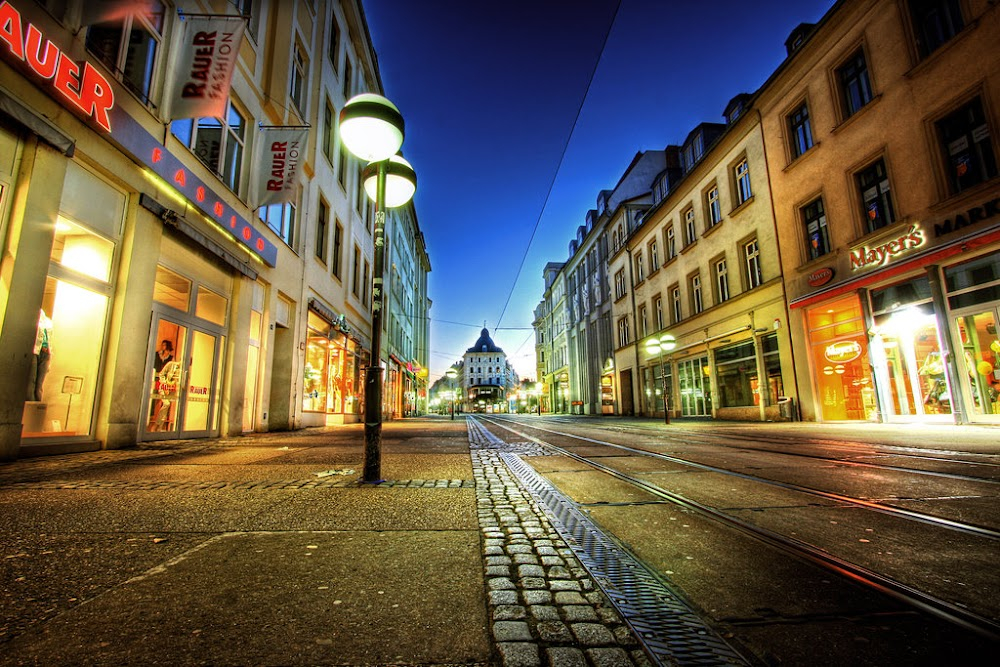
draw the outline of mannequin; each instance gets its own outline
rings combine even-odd
[[[51,357],[51,341],[53,326],[52,320],[46,314],[44,310],[40,310],[36,338],[33,349],[26,400],[41,402],[42,398],[43,383],[48,370]]]

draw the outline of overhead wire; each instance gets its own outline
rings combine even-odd
[[[540,211],[522,257],[506,300],[493,332],[499,331],[499,326],[503,319],[534,239],[536,235],[562,165],[592,86],[610,36],[621,8],[621,0],[618,0],[615,10],[604,37],[601,49],[594,64],[587,87],[578,107],[574,120],[565,142],[558,162]]]

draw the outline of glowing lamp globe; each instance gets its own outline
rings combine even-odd
[[[376,162],[388,159],[399,151],[404,139],[404,120],[397,107],[386,98],[376,94],[366,93],[351,98],[342,110],[339,117],[340,122],[339,131],[342,142],[352,154],[367,162]]]
[[[415,193],[416,185],[416,175],[411,165],[399,155],[392,155],[385,165],[386,171],[386,187],[383,205],[389,208],[401,206],[409,202]],[[379,162],[372,162],[367,165],[363,172],[363,182],[366,193],[373,201],[377,201],[377,181]]]

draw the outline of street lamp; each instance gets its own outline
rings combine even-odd
[[[450,396],[451,394],[451,419],[454,420],[455,412],[455,398],[454,381],[457,376],[457,373],[454,368],[450,368],[445,374],[449,379],[449,383],[451,387]]]
[[[646,342],[646,351],[650,354],[655,354],[659,355],[659,359],[663,389],[663,394],[665,417],[665,424],[670,424],[669,406],[670,392],[667,385],[667,377],[663,363],[663,352],[670,352],[676,348],[676,338],[670,334],[665,334],[658,338],[653,338]]]
[[[339,133],[342,143],[353,155],[369,163],[363,173],[365,191],[375,202],[373,287],[372,292],[372,328],[371,359],[365,374],[365,442],[362,480],[367,483],[381,482],[382,384],[381,350],[382,316],[384,304],[383,282],[385,253],[385,207],[402,206],[414,195],[416,179],[412,167],[396,154],[402,146],[404,135],[404,121],[397,107],[387,99],[379,95],[366,93],[350,98],[339,115]]]

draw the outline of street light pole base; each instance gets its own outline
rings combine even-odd
[[[364,453],[363,472],[362,481],[366,483],[378,483],[382,481],[381,476],[381,446],[382,424],[380,421],[375,423],[366,423],[364,429],[365,440]]]

